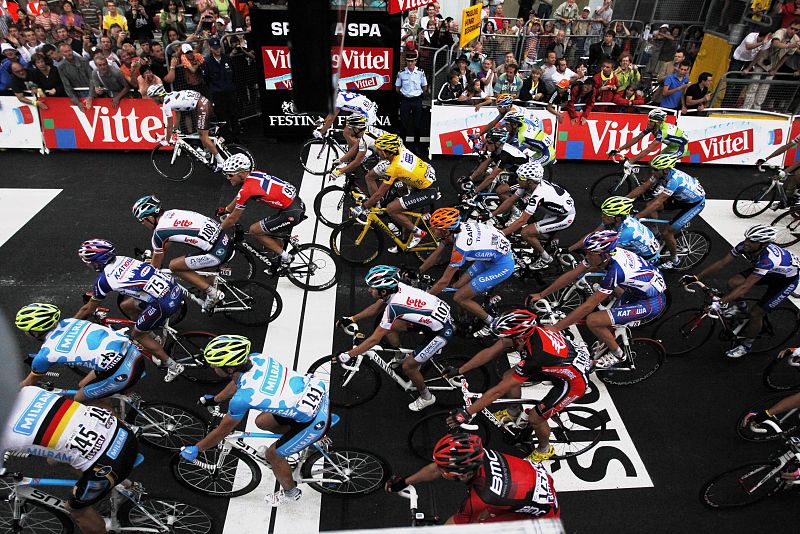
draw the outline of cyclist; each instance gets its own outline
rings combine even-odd
[[[107,530],[103,519],[92,506],[105,498],[116,485],[124,481],[132,471],[138,457],[138,444],[132,432],[109,411],[95,406],[86,406],[78,402],[34,386],[26,386],[19,391],[7,421],[0,446],[0,454],[7,452],[19,452],[67,463],[82,473],[72,489],[72,493],[65,506],[75,523],[84,534],[105,534]]]
[[[69,318],[59,321],[61,313],[56,305],[44,303],[32,303],[20,308],[15,319],[15,326],[43,344],[32,360],[30,374],[21,382],[21,387],[35,385],[54,364],[88,368],[89,372],[79,383],[79,389],[74,398],[77,402],[99,405],[112,410],[111,402],[104,399],[133,387],[144,374],[144,360],[140,352],[129,338],[110,328],[87,321]]]
[[[373,126],[368,126],[366,117],[356,113],[346,116],[343,134],[348,146],[348,151],[338,160],[343,166],[333,169],[332,174],[337,177],[355,171],[365,159],[376,153],[375,146],[375,140],[382,135],[388,133],[381,129]],[[377,178],[373,175],[373,181],[366,181],[371,194],[378,188],[375,182]]]
[[[224,162],[223,170],[232,186],[240,188],[235,198],[226,206],[217,209],[216,216],[225,217],[221,225],[222,231],[233,227],[241,217],[248,201],[252,200],[278,210],[275,214],[251,225],[248,232],[263,245],[276,254],[272,267],[266,270],[271,274],[291,264],[292,259],[279,240],[272,236],[278,234],[285,234],[305,219],[305,205],[298,195],[296,186],[261,171],[253,171],[250,160],[245,154],[234,154]]]
[[[778,432],[773,428],[771,429],[766,427],[765,422],[769,421],[780,428],[780,423],[776,416],[790,411],[795,409],[800,408],[800,393],[795,393],[783,398],[767,409],[757,412],[750,412],[744,418],[742,426],[749,428],[751,432],[763,434]],[[800,349],[794,348],[787,348],[780,352],[778,357],[783,358],[788,357],[792,359],[790,365],[794,365],[800,355]],[[800,471],[796,474],[800,477]]]
[[[391,218],[404,228],[413,233],[413,237],[407,248],[413,248],[428,234],[413,224],[409,217],[403,214],[403,210],[412,210],[438,199],[438,190],[434,168],[416,156],[402,144],[400,138],[395,134],[383,134],[375,140],[375,147],[379,156],[382,160],[374,169],[378,176],[384,180],[380,187],[364,203],[353,208],[353,214],[357,217],[368,211],[382,199],[398,179],[412,189],[410,193],[387,204],[387,212]]]
[[[487,157],[482,161],[471,175],[459,178],[460,183],[464,184],[480,180],[474,188],[475,192],[480,192],[485,190],[500,177],[503,172],[515,172],[518,167],[528,162],[528,154],[508,142],[508,131],[503,128],[494,128],[487,133],[485,137],[486,141]],[[510,187],[507,182],[502,181],[495,186],[494,191],[503,199],[508,198]]]
[[[410,485],[442,479],[462,482],[468,485],[469,492],[459,511],[446,520],[445,524],[486,523],[561,517],[552,478],[543,465],[533,464],[526,460],[485,448],[479,436],[462,432],[444,435],[434,446],[433,462],[408,477],[395,476],[386,483],[386,492],[398,492]]]
[[[751,352],[753,342],[762,329],[764,316],[783,302],[797,288],[800,269],[800,259],[791,252],[778,246],[773,243],[777,232],[771,225],[757,224],[747,229],[744,234],[744,240],[732,248],[729,254],[718,260],[696,275],[682,276],[681,283],[685,285],[719,271],[728,265],[735,258],[740,257],[749,261],[753,266],[727,279],[730,291],[722,298],[712,302],[711,309],[718,313],[724,305],[737,302],[736,308],[732,308],[725,314],[732,316],[737,308],[741,310],[746,309],[746,304],[741,300],[754,285],[766,286],[767,290],[757,303],[749,312],[749,321],[742,333],[743,339],[741,344],[727,351],[726,356],[733,358],[739,358]]]
[[[655,149],[659,144],[665,145],[660,154],[674,157],[677,161],[684,156],[689,140],[685,133],[675,125],[666,123],[667,114],[662,108],[654,108],[648,114],[648,123],[646,128],[640,133],[634,136],[630,141],[608,153],[609,157],[616,155],[637,144],[648,134],[652,134],[654,140],[646,147],[630,160],[630,163],[636,163]]]
[[[515,269],[515,263],[510,243],[500,230],[484,223],[462,222],[458,209],[450,207],[437,209],[429,220],[433,233],[440,241],[439,245],[420,268],[420,273],[435,265],[448,243],[452,245],[452,252],[449,264],[441,277],[428,292],[433,295],[438,295],[449,285],[457,271],[468,262],[473,262],[465,273],[460,277],[454,286],[457,290],[454,295],[454,302],[484,322],[486,326],[475,334],[476,338],[489,335],[489,328],[494,318],[484,310],[482,306],[473,300],[475,296],[488,291],[510,277]]]
[[[266,502],[273,507],[300,499],[302,493],[293,478],[291,468],[287,458],[302,451],[313,443],[323,438],[330,424],[329,399],[325,382],[313,375],[304,375],[291,370],[273,358],[259,353],[250,353],[251,343],[247,337],[236,335],[220,335],[210,341],[203,351],[205,361],[232,380],[219,394],[201,396],[200,403],[206,406],[214,406],[229,399],[228,412],[217,427],[196,444],[183,448],[180,454],[186,461],[195,461],[199,453],[214,447],[233,431],[248,414],[249,410],[256,410],[255,424],[262,430],[283,434],[276,442],[260,450],[270,465],[282,489],[266,496]]]
[[[555,148],[551,143],[550,139],[541,128],[534,125],[527,121],[522,113],[517,111],[510,111],[505,115],[504,120],[505,125],[509,133],[509,143],[525,152],[528,156],[529,162],[535,162],[540,164],[545,167],[555,162]]]
[[[360,319],[373,316],[383,309],[381,321],[372,334],[356,347],[337,356],[340,362],[346,364],[379,343],[385,336],[393,334],[389,340],[399,347],[399,339],[394,332],[412,328],[422,331],[426,337],[423,343],[402,361],[402,368],[406,376],[412,381],[421,396],[408,405],[411,411],[419,411],[435,403],[436,398],[429,390],[420,371],[421,366],[446,346],[453,333],[449,306],[439,298],[417,288],[401,283],[398,267],[379,265],[369,269],[365,279],[371,297],[375,299],[375,303],[351,318],[344,318],[339,321],[340,326],[351,329],[353,323]]]
[[[323,137],[326,132],[330,128],[340,111],[346,111],[355,114],[365,116],[367,125],[371,126],[377,122],[377,105],[372,101],[362,94],[345,91],[339,91],[337,95],[334,112],[326,116],[322,125],[313,131],[314,137],[319,138]]]
[[[172,141],[172,133],[181,122],[181,112],[197,111],[197,128],[200,139],[203,145],[212,155],[216,164],[215,170],[219,170],[224,162],[214,142],[210,139],[208,131],[208,121],[213,114],[213,105],[210,100],[196,91],[186,90],[168,92],[162,84],[151,85],[147,90],[147,96],[162,106],[166,131],[160,144],[167,146]]]
[[[800,173],[797,172],[800,167],[800,158],[796,162],[791,165],[784,167],[783,171],[786,173],[787,177],[784,187],[790,206],[800,204],[800,191],[796,188],[800,182]],[[756,164],[759,168],[769,160],[783,154],[792,148],[797,148],[800,143],[800,135],[797,135],[788,142],[777,149],[764,159],[757,159]]]
[[[634,253],[617,247],[618,233],[610,230],[601,230],[588,235],[584,241],[585,259],[573,269],[563,274],[541,292],[530,295],[529,300],[535,302],[569,285],[589,271],[607,271],[596,291],[583,303],[554,325],[545,327],[550,330],[561,331],[585,317],[587,326],[599,341],[594,348],[595,368],[606,369],[623,362],[625,355],[614,337],[614,326],[619,325],[637,326],[655,320],[664,311],[666,284],[660,271]],[[610,309],[594,311],[594,309],[614,292],[619,298]]]
[[[560,186],[543,179],[544,169],[539,163],[531,162],[520,166],[516,173],[520,185],[516,192],[507,199],[491,213],[493,217],[508,211],[520,199],[525,199],[526,209],[502,231],[506,237],[522,229],[521,235],[539,254],[537,261],[531,265],[531,269],[542,269],[552,262],[553,258],[542,245],[540,239],[550,239],[555,232],[569,228],[575,219],[575,204],[570,194]],[[529,221],[540,207],[544,212],[544,218],[529,225]]]
[[[150,265],[129,257],[116,255],[115,247],[111,242],[101,239],[90,239],[82,243],[77,252],[81,260],[100,274],[96,280],[90,300],[79,309],[73,318],[85,319],[95,313],[101,302],[108,294],[115,291],[124,296],[119,308],[131,318],[138,315],[130,336],[148,352],[160,360],[162,365],[168,367],[164,380],[170,382],[184,371],[184,366],[175,362],[164,350],[152,333],[163,325],[169,318],[180,310],[183,300],[183,291],[170,275],[161,272]]]
[[[522,399],[522,383],[528,380],[553,382],[553,386],[540,403],[527,413],[518,404],[496,414],[501,420],[506,417],[511,418],[517,425],[526,426],[530,415],[539,446],[526,458],[535,464],[551,458],[555,451],[550,442],[550,429],[548,419],[584,395],[588,386],[592,362],[588,351],[583,344],[577,344],[561,334],[538,327],[536,313],[523,309],[516,309],[499,317],[491,324],[492,333],[499,338],[493,345],[477,353],[459,369],[451,368],[447,369],[447,376],[457,376],[487,363],[501,355],[517,350],[521,357],[519,363],[505,373],[501,381],[465,409],[461,409],[453,416],[458,423],[465,423],[500,397]]]
[[[663,209],[678,210],[677,214],[671,219],[669,224],[664,226],[663,238],[671,255],[670,259],[661,262],[660,269],[672,269],[679,266],[680,261],[675,233],[680,231],[696,216],[705,208],[706,194],[702,186],[697,179],[680,170],[675,169],[676,157],[662,154],[657,156],[651,160],[650,165],[653,170],[651,177],[633,190],[627,196],[633,199],[637,198],[654,187],[656,195],[636,216],[639,220],[653,214],[657,215]]]
[[[501,93],[496,96],[495,103],[498,113],[497,117],[482,127],[478,134],[469,134],[468,138],[474,142],[476,151],[482,148],[479,139],[488,132],[497,127],[505,127],[504,117],[510,112],[515,112],[522,113],[522,108],[513,104],[514,95],[507,93]],[[541,128],[541,124],[537,118],[527,121],[532,127]]]
[[[175,242],[190,245],[204,253],[187,256],[179,256],[169,262],[169,269],[175,275],[206,293],[203,309],[208,311],[225,296],[222,292],[214,289],[206,277],[193,272],[216,267],[230,259],[234,251],[232,241],[221,229],[220,224],[210,218],[196,212],[174,209],[164,212],[160,200],[153,195],[147,195],[137,200],[132,207],[133,216],[147,228],[153,231],[151,241],[153,255],[150,263],[157,269],[161,268],[168,243]]]

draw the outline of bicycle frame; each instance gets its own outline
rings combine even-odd
[[[793,461],[800,465],[800,437],[788,436],[784,436],[785,442],[789,449],[774,459],[775,467],[750,488],[743,486],[746,491],[752,494],[766,482],[780,473],[788,463]],[[795,480],[791,481],[787,480],[785,482],[786,486],[800,485],[800,480]]]
[[[207,313],[215,314],[220,313],[242,311],[247,311],[252,308],[246,304],[246,300],[250,298],[247,294],[235,287],[229,285],[219,272],[199,271],[193,271],[198,275],[212,279],[211,285],[216,290],[220,285],[224,290],[226,300],[215,305],[213,309],[207,311]],[[191,292],[187,287],[182,284],[187,283],[181,279],[174,277],[176,283],[182,287],[183,295],[202,308],[204,305],[204,301]],[[167,274],[171,274],[170,269],[161,269],[160,271]],[[236,301],[226,304],[225,301],[234,300]]]
[[[410,380],[406,380],[396,373],[391,364],[379,356],[378,352],[387,352],[392,351],[407,355],[413,354],[414,350],[401,348],[397,350],[384,348],[377,346],[356,357],[355,362],[353,365],[341,364],[342,368],[350,372],[343,382],[342,387],[347,386],[352,379],[358,372],[365,356],[374,363],[382,370],[406,392],[416,391],[416,388]],[[449,388],[442,386],[429,385],[428,388],[432,391],[449,391],[458,385],[453,381],[448,380],[452,387]],[[433,358],[427,362],[436,367],[440,373],[443,369]]]
[[[387,212],[386,208],[373,208],[369,213],[367,217],[367,221],[358,237],[354,240],[356,245],[360,245],[369,230],[373,224],[377,225],[401,250],[408,251],[408,245],[413,238],[413,235],[409,235],[406,242],[401,241],[383,221],[377,215]],[[435,246],[418,245],[412,250],[417,251],[432,251],[436,249],[439,241],[432,233],[427,220],[422,213],[406,211],[403,214],[413,219],[413,224],[418,227],[421,222],[427,233],[434,240]]]

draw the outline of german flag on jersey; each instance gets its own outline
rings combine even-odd
[[[59,397],[50,409],[43,421],[34,439],[34,444],[49,448],[55,448],[61,436],[67,427],[70,420],[76,411],[80,408],[80,404],[72,400],[63,397]]]

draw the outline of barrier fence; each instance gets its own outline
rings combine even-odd
[[[728,72],[717,85],[712,96],[711,106],[719,108],[739,108],[745,110],[766,111],[778,113],[788,113],[795,112],[800,104],[800,83],[790,75],[777,75],[772,77],[762,70],[752,72],[748,77],[738,72]]]

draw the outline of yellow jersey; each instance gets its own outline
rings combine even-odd
[[[391,160],[385,174],[384,183],[392,185],[397,179],[414,189],[426,189],[432,185],[435,181],[435,171],[430,165],[420,159],[405,147],[401,146],[401,152]]]

